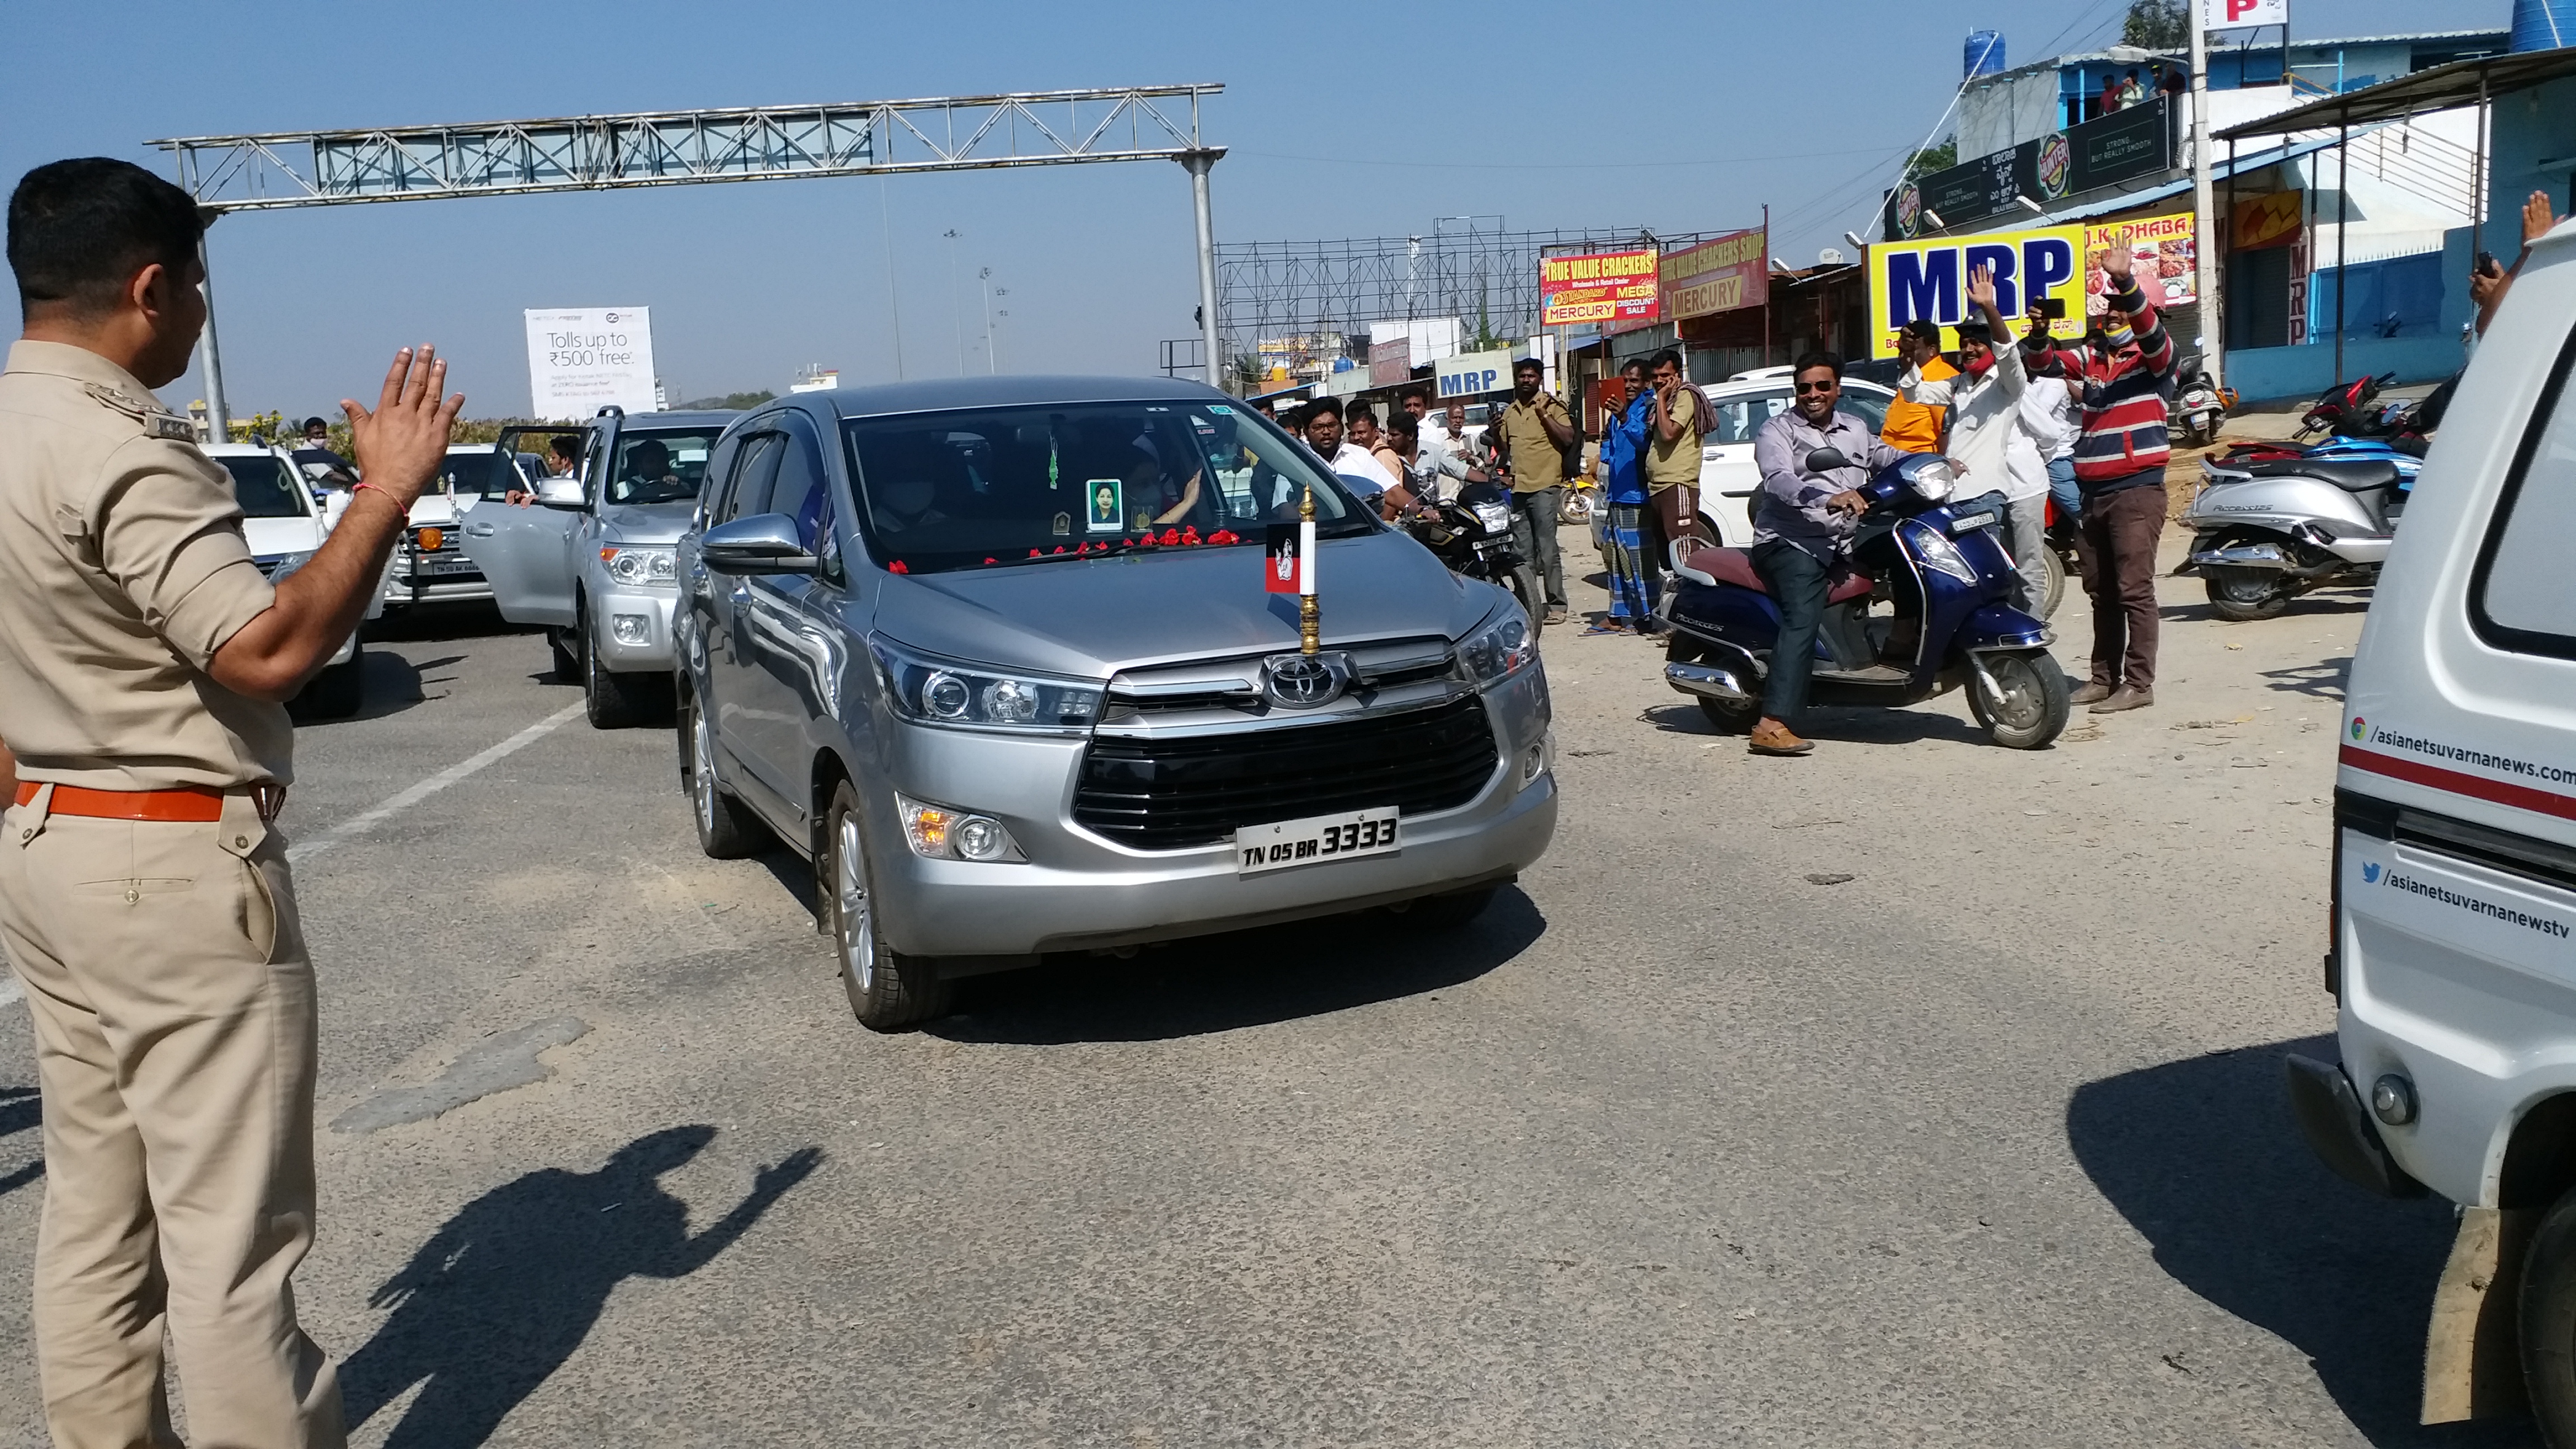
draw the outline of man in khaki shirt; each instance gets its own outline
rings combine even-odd
[[[1684,539],[1711,542],[1699,521],[1697,485],[1702,464],[1702,439],[1715,420],[1701,415],[1700,394],[1683,382],[1682,361],[1679,351],[1664,348],[1647,361],[1652,400],[1648,442],[1640,467],[1650,497],[1643,518],[1644,552],[1652,569],[1667,570],[1673,567],[1671,543]]]
[[[275,813],[292,772],[292,731],[283,707],[355,627],[413,500],[436,473],[460,398],[438,400],[445,369],[426,348],[399,353],[374,412],[346,402],[366,480],[326,542],[300,571],[272,583],[251,559],[230,480],[150,391],[183,375],[204,317],[199,213],[185,192],[127,162],[94,157],[42,165],[22,178],[8,203],[7,250],[26,324],[0,375],[0,743],[0,943],[24,984],[39,1058],[47,1190],[34,1275],[34,1327],[48,1427],[60,1449],[173,1447],[162,1362],[165,1329],[184,1368],[191,1437],[201,1444],[326,1447],[344,1442],[334,1371],[296,1322],[289,1279],[313,1240],[314,989]]]
[[[1563,450],[1574,437],[1571,418],[1562,402],[1540,390],[1545,368],[1536,358],[1524,358],[1514,364],[1514,399],[1502,412],[1494,429],[1506,447],[1513,481],[1513,534],[1517,547],[1542,575],[1546,604],[1544,623],[1563,622],[1568,611],[1557,539],[1559,506],[1565,474]]]

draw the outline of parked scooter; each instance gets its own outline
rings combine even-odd
[[[1541,629],[1546,610],[1536,571],[1512,545],[1510,492],[1497,481],[1464,483],[1453,497],[1423,502],[1401,524],[1454,574],[1493,583],[1511,593],[1526,611],[1534,635]]]
[[[2070,713],[2069,683],[2050,653],[2043,623],[2007,603],[2017,586],[2017,572],[1998,534],[2001,516],[1990,507],[1966,503],[1964,515],[1947,505],[1958,477],[1945,458],[1911,454],[1883,469],[1859,490],[1869,503],[1851,556],[1857,568],[1830,578],[1810,698],[1817,704],[1896,708],[1964,686],[1973,716],[1999,745],[2028,749],[2047,745],[2063,731]],[[1748,729],[1759,718],[1762,686],[1782,619],[1744,551],[1714,547],[1693,553],[1660,608],[1672,633],[1665,676],[1672,688],[1694,697],[1710,722],[1726,732]],[[1807,455],[1811,472],[1852,466],[1837,450],[1825,447]],[[1873,594],[1882,591],[1893,603],[1891,615],[1871,615]]]
[[[2182,359],[2176,370],[2176,393],[2169,407],[2169,425],[2192,447],[2215,442],[2218,427],[2238,400],[2234,390],[2217,386],[2207,377],[2202,357],[2196,354]]]
[[[2274,617],[2297,595],[2323,586],[2372,582],[2391,546],[2418,460],[2391,453],[2380,457],[2301,457],[2228,465],[2215,458],[2203,460],[2204,481],[2182,518],[2195,534],[2189,559],[2175,572],[2200,574],[2214,612],[2224,619],[2243,621]]]

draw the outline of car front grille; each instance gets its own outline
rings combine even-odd
[[[1073,809],[1076,823],[1119,843],[1142,849],[1183,849],[1227,841],[1238,827],[1388,805],[1411,815],[1455,808],[1473,800],[1491,775],[1499,755],[1483,703],[1472,694],[1429,709],[1351,720],[1166,739],[1095,738],[1086,752]]]

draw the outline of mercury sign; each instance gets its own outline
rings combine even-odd
[[[616,405],[631,413],[655,410],[655,376],[648,307],[621,307],[524,311],[532,392],[531,417],[550,420],[576,420],[591,417],[604,405]]]
[[[1510,388],[1511,353],[1506,349],[1460,354],[1434,362],[1437,394],[1440,399],[1465,399]]]

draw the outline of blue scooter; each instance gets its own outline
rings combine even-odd
[[[2067,678],[2048,651],[2044,625],[2010,604],[2018,573],[1997,533],[2005,519],[1992,494],[1951,505],[1957,471],[1940,456],[1914,455],[1887,466],[1859,490],[1868,503],[1851,555],[1856,568],[1830,577],[1809,698],[1819,705],[1896,708],[1965,687],[1973,716],[1998,744],[2023,750],[2046,746],[2064,730],[2071,710]],[[1703,548],[1690,558],[1661,605],[1671,639],[1665,676],[1671,687],[1694,698],[1708,719],[1722,731],[1745,731],[1759,718],[1762,684],[1782,621],[1778,609],[1743,550]],[[1805,459],[1811,473],[1853,466],[1835,448],[1820,448]],[[1893,603],[1892,614],[1871,615],[1872,598],[1882,593]]]

